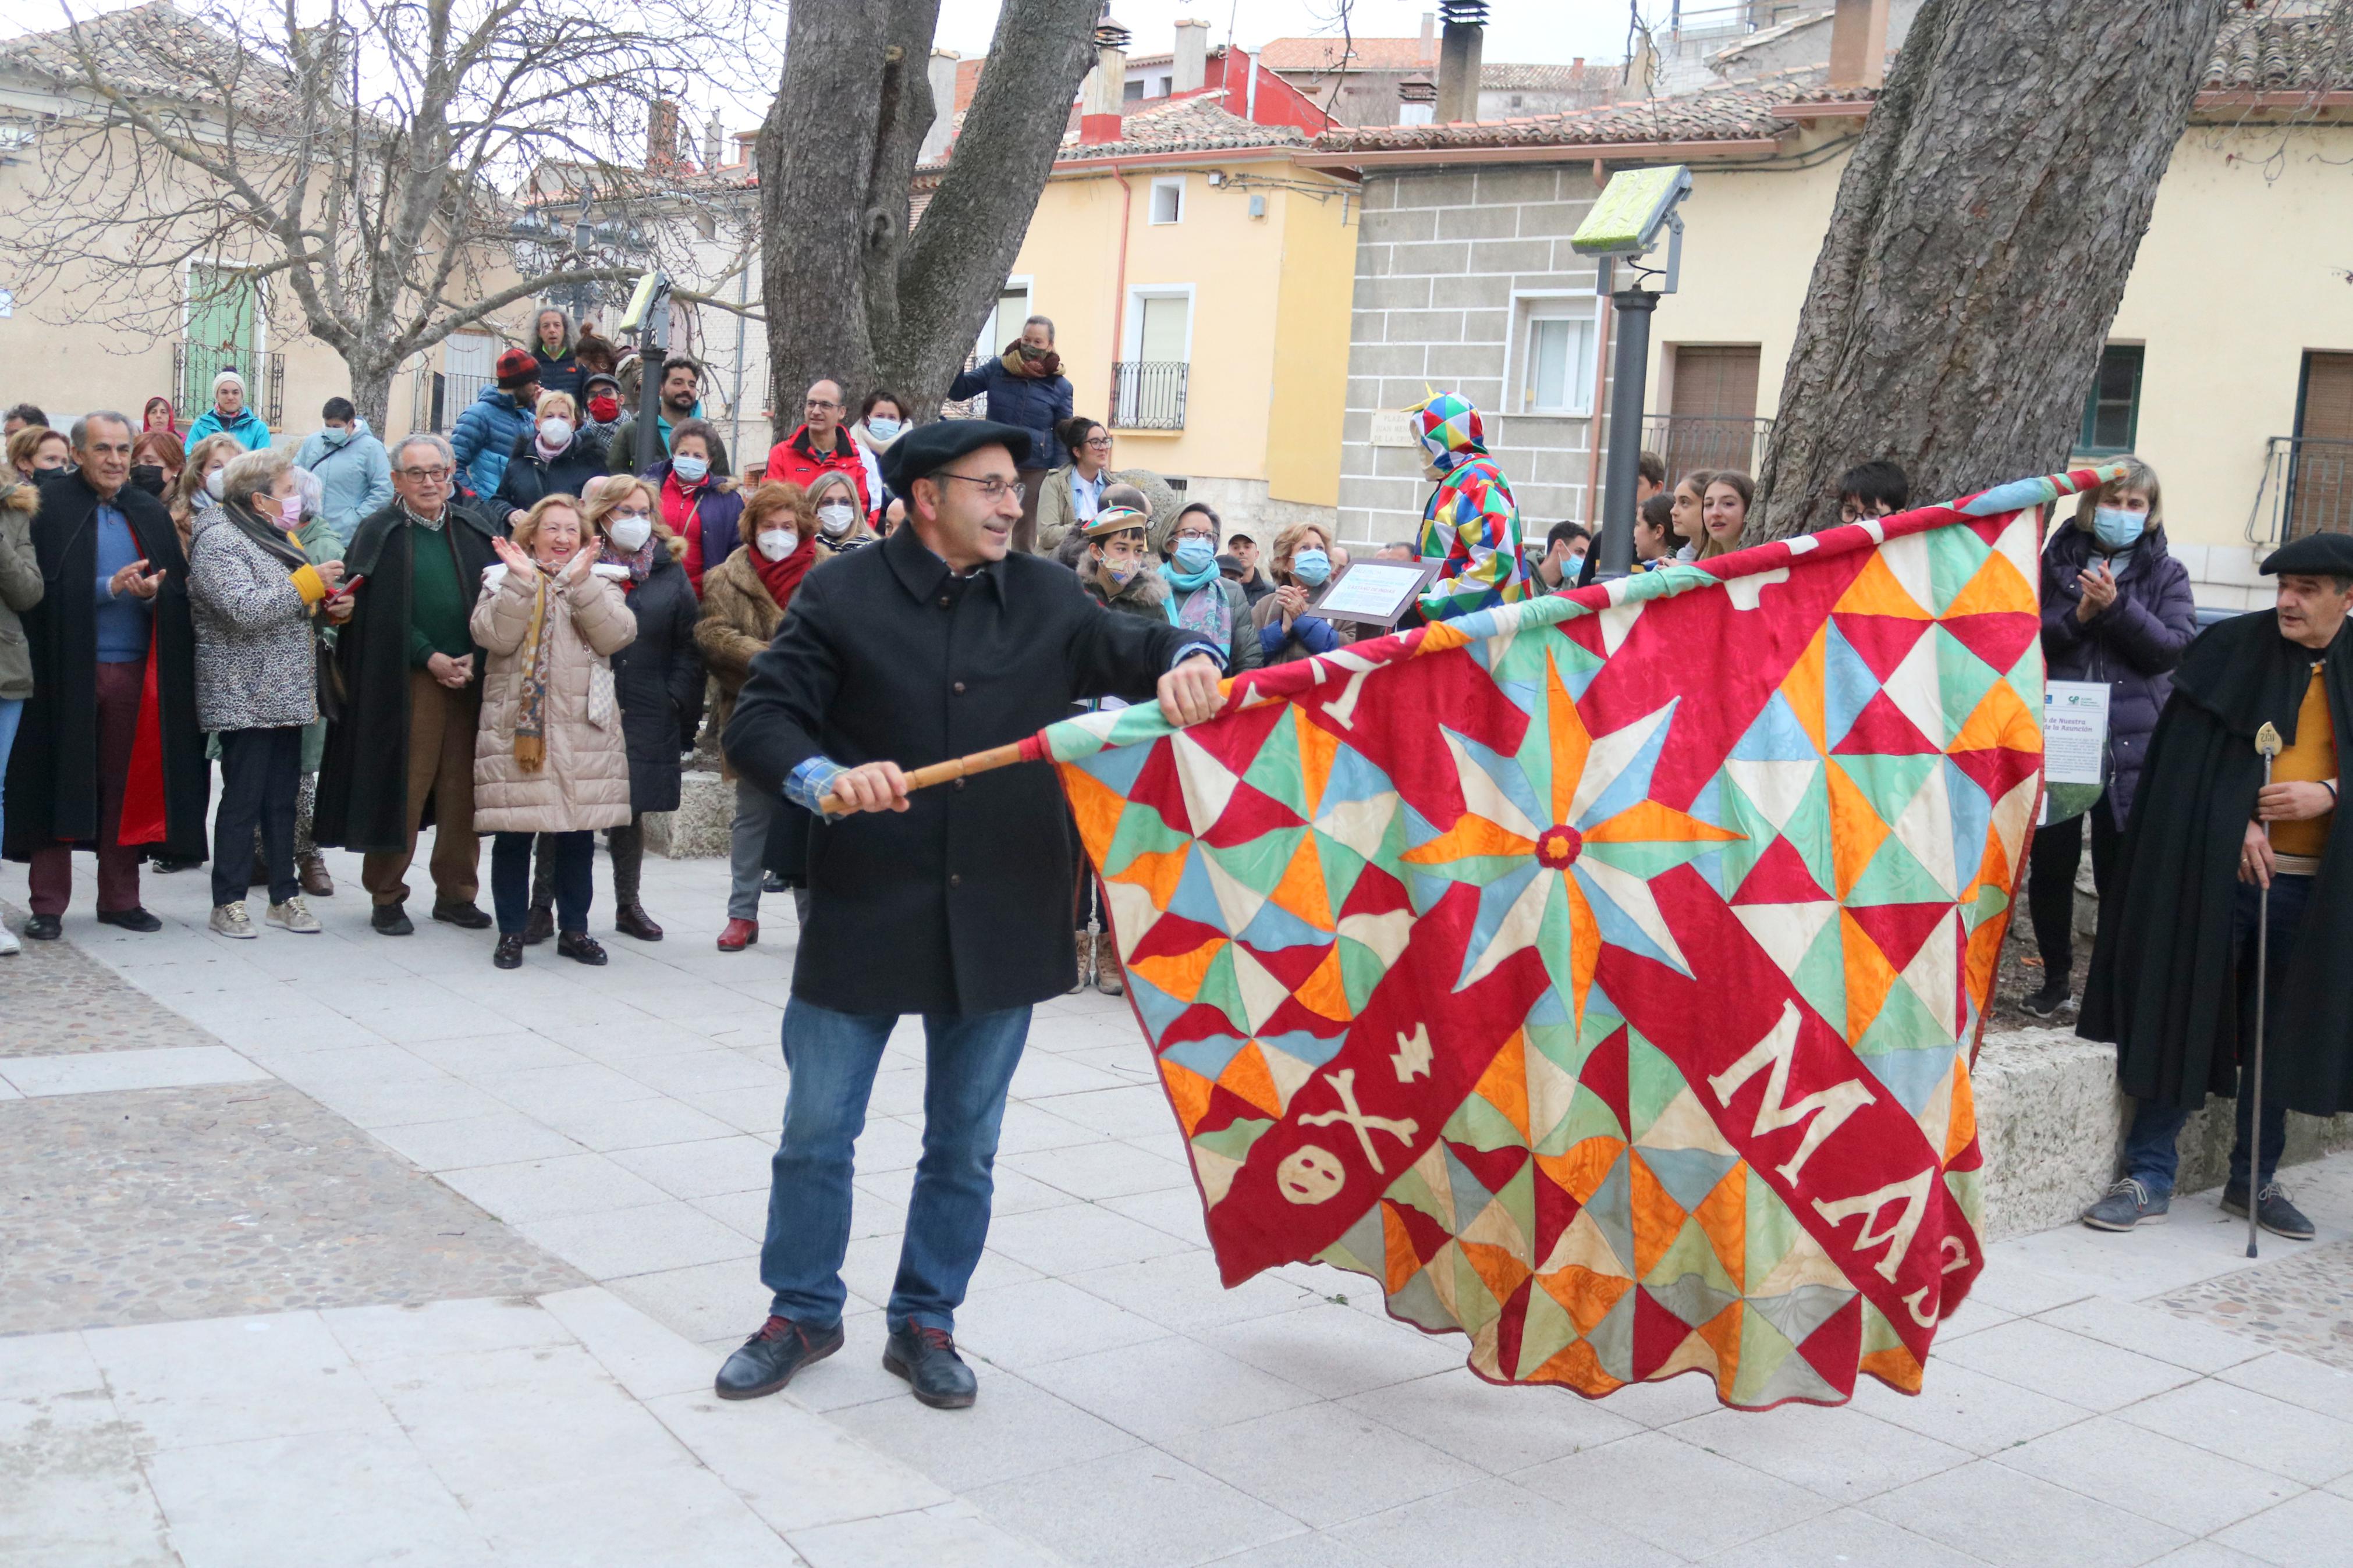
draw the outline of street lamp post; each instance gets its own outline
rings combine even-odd
[[[1571,240],[1574,250],[1597,259],[1597,297],[1609,299],[1615,312],[1615,339],[1607,431],[1609,442],[1596,581],[1628,575],[1634,568],[1635,490],[1639,477],[1651,324],[1659,299],[1677,289],[1683,226],[1676,208],[1693,187],[1688,167],[1677,164],[1614,174]],[[1641,259],[1653,249],[1663,233],[1668,253],[1663,269],[1645,267]],[[1620,263],[1628,275],[1620,288]]]

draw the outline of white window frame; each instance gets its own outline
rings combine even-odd
[[[1186,202],[1186,175],[1177,175],[1155,177],[1151,181],[1147,201],[1147,224],[1154,226],[1177,225],[1183,223]],[[1165,188],[1176,192],[1176,210],[1173,217],[1164,219],[1158,216],[1158,195]]]
[[[1518,400],[1530,348],[1533,324],[1539,320],[1574,320],[1588,323],[1588,344],[1599,353],[1599,302],[1590,292],[1565,289],[1514,290],[1509,299],[1504,416],[1509,417],[1592,419],[1594,366],[1572,367],[1571,380],[1577,401],[1566,408],[1522,408]]]
[[[184,342],[193,320],[193,272],[198,266],[225,270],[248,269],[246,263],[226,261],[214,253],[207,252],[185,258],[179,268],[180,321],[178,336]],[[257,358],[268,353],[268,324],[270,302],[269,278],[258,277],[251,279],[255,293],[254,342],[252,352]]]
[[[1132,363],[1140,360],[1143,331],[1143,304],[1148,299],[1183,299],[1187,302],[1187,331],[1183,362],[1189,366],[1198,316],[1195,285],[1189,282],[1178,284],[1132,285],[1128,290],[1126,313],[1123,330],[1122,361]]]
[[[1010,275],[1002,283],[990,308],[988,320],[994,320],[997,305],[1006,294],[1018,290],[1028,301],[1023,313],[1025,320],[1029,315],[1050,313],[1039,310],[1032,275]],[[975,353],[983,363],[1001,353],[1004,342],[1001,335],[1006,323],[997,322],[997,331],[984,335],[997,338],[995,342],[983,342],[976,336]],[[1018,335],[1021,324],[1014,323],[1015,335]]]

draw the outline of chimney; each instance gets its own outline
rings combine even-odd
[[[1081,142],[1089,145],[1111,142],[1120,140],[1125,81],[1125,48],[1132,40],[1131,33],[1107,16],[1094,31],[1098,62],[1084,86],[1082,103]]]
[[[1400,79],[1398,90],[1399,102],[1397,123],[1403,125],[1429,124],[1433,122],[1438,89],[1427,75],[1416,73]]]
[[[725,138],[723,119],[718,110],[714,108],[706,124],[703,143],[702,167],[706,173],[719,167]]]
[[[734,132],[732,138],[735,144],[735,151],[731,166],[749,166],[754,161],[759,131]]]
[[[1440,0],[1444,24],[1440,45],[1435,119],[1441,123],[1474,120],[1477,116],[1484,26],[1487,20],[1487,0]]]
[[[667,172],[676,167],[679,130],[679,107],[675,100],[657,97],[649,107],[646,168],[648,173]]]
[[[1436,17],[1435,13],[1424,12],[1420,19],[1419,37],[1420,48],[1419,58],[1425,64],[1435,63],[1436,52],[1434,35]]]
[[[1831,27],[1828,85],[1834,89],[1877,89],[1883,86],[1889,20],[1889,0],[1837,0]]]
[[[945,154],[953,136],[957,74],[961,55],[955,51],[934,48],[930,55],[927,68],[927,81],[934,102],[934,117],[918,152],[918,164],[934,163]]]
[[[1179,20],[1176,25],[1171,95],[1200,90],[1206,83],[1206,63],[1208,24],[1201,19]]]

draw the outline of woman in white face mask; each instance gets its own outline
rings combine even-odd
[[[533,429],[517,438],[491,503],[492,514],[503,518],[511,528],[538,501],[550,494],[585,495],[592,480],[605,473],[608,462],[604,443],[581,432],[578,405],[568,393],[551,391],[543,393],[536,405]]]
[[[188,450],[186,462],[168,491],[167,506],[185,549],[190,543],[195,516],[222,501],[217,488],[227,463],[246,450],[233,437],[216,435],[198,441]]]
[[[879,529],[883,510],[893,497],[883,481],[881,468],[881,456],[912,427],[902,398],[888,389],[878,388],[864,398],[860,419],[850,428],[866,471],[865,493],[874,503],[867,522]]]
[[[611,476],[594,480],[585,510],[587,524],[601,544],[596,572],[617,582],[638,626],[635,639],[609,658],[628,764],[631,818],[608,833],[616,904],[613,925],[619,933],[645,942],[659,942],[665,933],[640,903],[644,814],[677,810],[681,799],[681,753],[690,747],[702,711],[703,672],[694,636],[697,600],[677,559],[684,546],[656,516],[658,498],[651,483],[634,476]],[[527,945],[543,942],[554,931],[555,871],[552,835],[539,843],[530,906],[523,934]]]
[[[837,471],[822,475],[807,486],[809,507],[817,526],[816,543],[819,562],[861,546],[877,537],[861,513],[857,489],[848,476]]]
[[[809,493],[798,486],[772,481],[760,486],[742,505],[741,530],[748,541],[706,574],[696,639],[718,692],[712,713],[712,732],[723,732],[749,674],[751,660],[768,647],[807,573],[819,563],[818,530]],[[757,942],[763,874],[767,868],[771,830],[782,815],[788,825],[774,835],[786,858],[775,868],[795,889],[797,909],[805,909],[807,816],[748,780],[736,779],[736,809],[731,841],[731,889],[725,926],[716,942],[720,951],[733,952]],[[723,763],[723,777],[735,779],[733,770]]]

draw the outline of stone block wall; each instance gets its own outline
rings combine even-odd
[[[1595,268],[1571,252],[1568,237],[1588,211],[1595,192],[1584,165],[1534,165],[1366,174],[1358,244],[1340,486],[1339,529],[1345,541],[1381,543],[1413,540],[1429,491],[1419,446],[1386,444],[1397,422],[1378,417],[1419,402],[1432,390],[1458,391],[1482,410],[1492,453],[1504,467],[1532,536],[1560,519],[1586,519],[1593,419],[1502,415],[1514,291],[1592,289]]]

